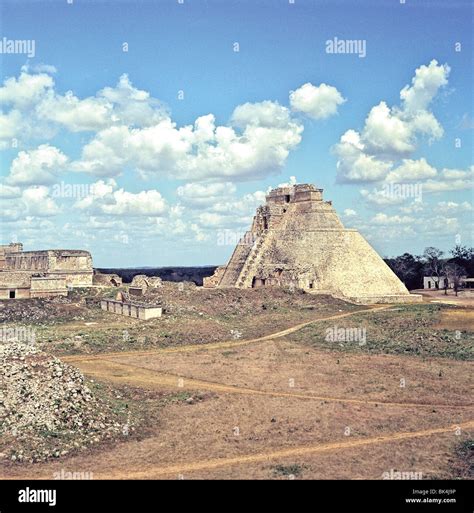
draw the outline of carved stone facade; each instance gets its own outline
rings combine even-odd
[[[265,205],[258,207],[251,227],[236,247],[227,266],[218,269],[214,276],[206,280],[206,286],[249,288],[265,286],[283,286],[300,288],[316,293],[325,293],[359,303],[400,302],[415,302],[421,300],[421,296],[411,295],[403,284],[356,229],[345,229],[331,202],[323,200],[323,191],[310,184],[300,184],[274,189],[267,195]]]
[[[87,287],[92,285],[93,274],[92,257],[88,251],[78,250],[58,250],[24,251],[22,243],[13,243],[8,245],[0,246],[0,299],[34,297],[43,297],[67,294],[67,287]]]

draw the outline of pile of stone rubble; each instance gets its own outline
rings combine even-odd
[[[0,459],[16,462],[26,461],[33,462],[64,456],[72,451],[89,446],[104,440],[126,435],[134,428],[127,424],[127,418],[119,418],[105,401],[95,397],[84,381],[84,377],[77,369],[62,362],[58,359],[39,350],[34,344],[9,341],[0,344]]]
[[[77,309],[75,310],[71,309],[72,301],[68,298],[59,296],[51,298],[12,300],[4,301],[0,302],[0,322],[24,322],[35,323],[45,321],[56,320],[60,317],[64,317],[71,318],[83,312]]]

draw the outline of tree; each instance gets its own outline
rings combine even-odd
[[[466,274],[470,277],[474,277],[474,248],[460,245],[456,245],[451,251],[453,257],[447,262],[453,262],[459,265],[465,269]]]
[[[458,291],[461,286],[461,279],[465,276],[466,272],[465,268],[461,266],[454,262],[445,264],[444,270],[449,281],[453,282],[453,288],[456,296],[458,295]]]
[[[434,247],[426,247],[423,254],[423,258],[425,262],[425,268],[429,275],[434,278],[436,288],[439,289],[439,282],[443,273],[443,264],[442,257],[444,252]]]
[[[418,288],[420,285],[420,271],[423,266],[417,257],[415,257],[409,253],[404,253],[404,254],[395,258],[386,260],[386,262],[392,270],[408,289]]]
[[[452,256],[453,254],[453,258],[459,258],[465,260],[469,260],[473,258],[474,258],[474,248],[470,248],[466,246],[462,246],[458,244],[451,251]]]

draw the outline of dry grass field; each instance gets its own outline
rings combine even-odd
[[[359,307],[326,297],[272,290],[226,291],[187,290],[183,296],[170,287],[165,293],[169,312],[161,319],[143,322],[102,312],[93,306],[65,305],[68,312],[59,323],[44,319],[38,331],[38,343],[67,363],[78,367],[90,381],[92,390],[121,411],[126,410],[138,426],[134,433],[61,458],[34,464],[0,463],[0,478],[51,478],[59,470],[93,473],[94,479],[382,479],[386,471],[419,472],[423,478],[472,478],[472,433],[474,429],[474,411],[472,397],[472,367],[474,324],[473,309],[425,302],[419,305]],[[364,329],[364,340],[327,340],[328,329]]]

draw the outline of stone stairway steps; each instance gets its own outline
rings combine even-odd
[[[247,259],[250,252],[251,252],[252,246],[248,244],[243,244],[239,243],[236,247],[232,256],[230,260],[231,265],[228,265],[220,283],[220,286],[225,287],[234,287],[239,277],[240,272]]]
[[[236,285],[239,288],[245,287],[247,278],[248,278],[251,269],[255,267],[259,260],[262,254],[262,247],[266,239],[268,234],[268,230],[263,232],[252,248],[246,261],[238,277]]]

